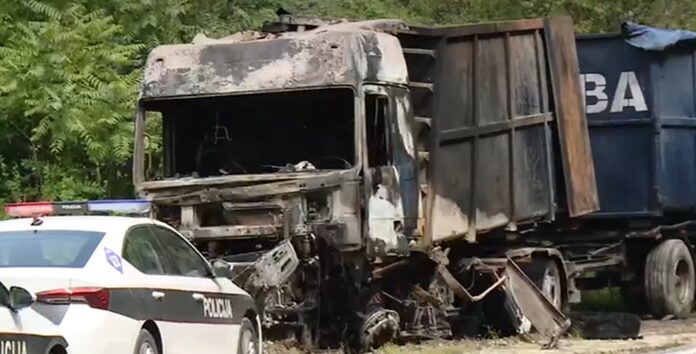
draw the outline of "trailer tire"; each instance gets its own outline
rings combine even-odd
[[[644,281],[647,304],[651,314],[657,317],[663,317],[667,315],[672,315],[678,318],[685,318],[690,314],[693,307],[696,287],[694,264],[691,254],[687,246],[682,240],[670,239],[661,243],[649,253],[646,260]]]
[[[562,272],[559,265],[554,259],[546,257],[539,257],[533,259],[531,263],[521,268],[524,272],[541,291],[544,296],[560,311],[564,311],[563,285],[562,276]]]

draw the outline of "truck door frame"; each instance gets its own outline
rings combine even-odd
[[[417,175],[417,156],[415,152],[415,140],[412,134],[412,113],[408,97],[408,90],[404,88],[373,84],[362,86],[361,93],[362,110],[360,111],[365,118],[361,119],[364,127],[361,135],[364,139],[363,161],[365,181],[364,189],[366,198],[366,211],[365,224],[369,223],[370,213],[369,201],[378,192],[375,187],[380,177],[391,179],[391,188],[387,188],[388,196],[382,196],[392,203],[401,219],[402,234],[407,238],[412,237],[417,229],[419,195]],[[385,165],[375,165],[374,161],[370,161],[370,144],[368,130],[373,118],[368,116],[367,98],[372,95],[381,96],[387,100],[384,114],[387,145],[386,150]],[[408,246],[406,242],[398,248],[407,250]],[[379,173],[373,169],[379,167]],[[369,226],[365,236],[369,235]]]

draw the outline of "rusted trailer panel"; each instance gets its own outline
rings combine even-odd
[[[501,227],[516,229],[519,224],[535,221],[551,221],[556,213],[555,188],[565,186],[567,205],[560,206],[572,216],[583,215],[598,209],[597,195],[586,123],[582,105],[572,22],[568,17],[545,20],[530,20],[441,28],[411,28],[412,33],[401,35],[405,53],[423,53],[408,47],[432,45],[431,52],[435,62],[431,71],[432,83],[412,82],[429,76],[423,74],[423,66],[409,60],[409,71],[416,116],[430,115],[429,164],[426,175],[427,187],[426,235],[433,242],[465,237],[474,243],[478,234]],[[415,92],[417,88],[429,88],[432,98],[428,105],[427,95]],[[560,153],[561,168],[554,168],[555,152]],[[564,142],[555,147],[554,141]],[[552,139],[555,133],[561,139]]]
[[[561,151],[568,210],[570,216],[583,216],[598,210],[599,200],[597,192],[594,164],[591,153],[588,126],[584,112],[583,92],[579,81],[580,75],[576,46],[568,43],[575,42],[572,20],[568,17],[554,17],[546,20],[545,32],[547,43],[547,47],[553,49],[548,51],[555,110],[558,118],[556,123]]]

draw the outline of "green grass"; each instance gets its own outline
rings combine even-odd
[[[572,310],[585,311],[591,311],[614,312],[629,311],[622,296],[619,288],[608,288],[604,289],[591,291],[583,291],[582,296],[582,303],[572,306]]]

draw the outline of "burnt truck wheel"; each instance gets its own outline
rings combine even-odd
[[[295,335],[301,347],[308,351],[314,348],[314,338],[312,329],[311,324],[305,323],[296,331]]]
[[[652,250],[648,255],[645,266],[645,292],[648,308],[653,316],[660,317],[671,315],[680,318],[688,317],[693,307],[694,295],[696,290],[694,265],[692,257],[686,244],[682,240],[673,239],[664,241]]]
[[[529,264],[522,268],[525,273],[534,283],[548,300],[559,310],[563,311],[563,288],[562,273],[558,264],[555,260],[543,257],[545,258],[536,258]]]

